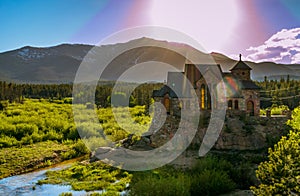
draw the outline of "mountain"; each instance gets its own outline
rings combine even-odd
[[[170,69],[161,63],[173,65],[172,71],[176,70],[183,71],[183,66],[186,61],[185,57],[174,51],[179,51],[184,54],[199,55],[201,60],[197,63],[206,63],[208,58],[213,57],[216,63],[220,64],[223,71],[228,71],[237,61],[229,58],[224,55],[217,53],[208,54],[201,52],[194,53],[195,51],[193,48],[185,44],[157,40],[146,38],[141,38],[124,43],[121,43],[96,47],[91,45],[73,44],[66,44],[50,47],[40,48],[27,46],[22,48],[6,52],[0,53],[0,80],[19,82],[36,83],[69,83],[73,82],[78,68],[86,55],[92,49],[92,54],[88,55],[85,61],[96,62],[100,62],[98,66],[106,67],[102,75],[105,80],[115,80],[124,72],[129,69],[132,65],[144,62],[143,66],[135,67],[133,72],[128,74],[125,80],[129,80],[135,78],[135,81],[141,81],[146,78],[151,78],[151,81],[162,81],[166,79],[167,73]],[[262,80],[265,75],[269,77],[279,78],[288,75],[292,78],[300,77],[300,65],[286,65],[269,62],[260,63],[246,62],[252,69],[252,78]],[[109,66],[101,64],[101,58],[106,58],[107,55],[116,55],[109,64]],[[100,57],[93,53],[97,51],[104,55]],[[153,45],[153,47],[146,46],[144,47],[135,47],[133,46]],[[119,54],[116,51],[126,51]],[[86,72],[87,76],[94,74]],[[129,50],[125,49],[133,48]]]
[[[93,46],[87,45],[77,45],[63,44],[58,46],[43,48],[39,48],[27,46],[16,50],[0,53],[0,74],[1,79],[11,80],[17,82],[49,83],[58,83],[69,82],[73,81],[76,72],[82,60],[87,53]]]

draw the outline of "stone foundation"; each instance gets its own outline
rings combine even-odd
[[[214,149],[219,150],[258,150],[266,148],[272,146],[274,142],[278,140],[281,136],[287,133],[289,129],[285,124],[287,117],[283,117],[271,118],[253,116],[249,117],[245,113],[241,116],[232,115],[231,112],[228,112],[225,120],[223,128],[214,146]],[[155,148],[159,147],[165,143],[170,140],[175,133],[178,128],[178,119],[175,119],[168,116],[167,120],[161,129],[154,134],[150,136],[151,143],[150,145]],[[200,119],[198,131],[196,135],[193,140],[191,145],[199,148],[206,132],[209,121],[208,114],[203,111],[203,117]],[[188,130],[190,125],[192,128],[192,123],[186,123],[185,125]]]

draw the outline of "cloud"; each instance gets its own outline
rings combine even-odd
[[[283,29],[270,37],[270,38],[261,45],[256,47],[251,47],[246,50],[251,53],[245,59],[248,60],[258,62],[269,61],[279,63],[285,63],[300,64],[300,28],[294,28],[292,29]]]

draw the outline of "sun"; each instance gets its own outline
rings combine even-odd
[[[238,22],[239,14],[238,4],[236,0],[191,0],[187,1],[175,0],[153,0],[150,10],[150,16],[152,25],[167,27],[180,31],[190,36],[196,40],[208,51],[219,51],[224,50],[225,45],[231,40],[231,36],[234,34],[234,30]],[[173,42],[177,40],[169,40]]]

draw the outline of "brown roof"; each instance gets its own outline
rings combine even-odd
[[[236,65],[231,69],[230,70],[230,71],[235,70],[242,70],[240,69],[245,70],[252,70],[247,64],[240,60],[240,62],[239,60],[237,64],[236,62]]]
[[[256,85],[253,81],[249,80],[242,80],[241,79],[242,89],[246,89],[259,90],[260,88],[260,87]]]
[[[185,91],[184,84],[184,80],[185,76],[183,72],[168,72],[167,79],[167,85],[164,85],[161,89],[153,91],[153,97],[162,97],[166,95],[164,94],[169,94],[170,97],[175,98],[190,98],[191,96],[189,91]]]

